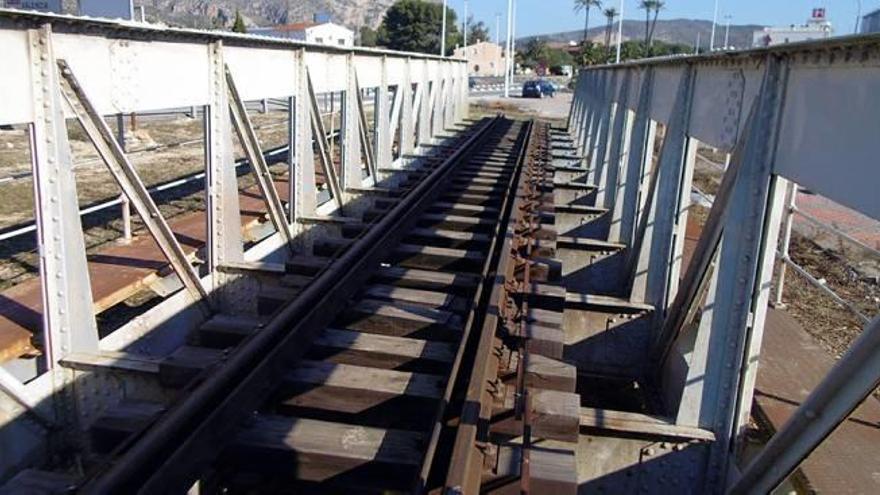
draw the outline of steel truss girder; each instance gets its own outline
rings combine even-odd
[[[283,205],[279,197],[270,171],[266,162],[257,136],[235,84],[232,74],[228,67],[225,67],[225,76],[230,98],[229,107],[235,130],[247,158],[250,163],[250,168],[263,197],[270,220],[283,239],[291,254],[293,254],[293,237],[289,223],[285,217]]]
[[[61,74],[60,83],[63,96],[114,178],[139,215],[152,236],[184,286],[207,314],[213,310],[207,292],[194,268],[189,262],[183,250],[137,173],[106,123],[91,104],[71,69],[63,59],[58,59],[57,63]]]

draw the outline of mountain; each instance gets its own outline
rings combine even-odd
[[[386,10],[393,4],[395,0],[200,0],[135,0],[135,6],[145,6],[147,20],[153,22],[162,22],[175,26],[202,28],[209,28],[217,26],[230,26],[238,10],[249,27],[310,21],[315,14],[322,13],[329,14],[333,22],[355,29],[365,25],[375,28],[379,25]]]
[[[685,19],[673,19],[671,20],[658,20],[656,25],[654,39],[666,42],[694,46],[698,32],[700,35],[700,46],[708,49],[711,32],[712,21]],[[730,25],[729,44],[738,48],[746,48],[751,47],[753,32],[764,27],[759,25]],[[583,37],[583,30],[578,30],[517,38],[517,44],[526,43],[532,39],[540,39],[550,42],[580,42]],[[645,22],[632,20],[623,20],[623,40],[643,40],[645,35]],[[587,33],[590,40],[604,44],[606,24],[597,26],[591,27]],[[721,46],[724,42],[725,24],[717,24],[716,29],[716,46]],[[613,24],[612,43],[615,39],[617,31],[617,22]]]

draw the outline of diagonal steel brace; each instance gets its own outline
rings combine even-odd
[[[247,158],[251,165],[251,170],[266,204],[270,220],[276,229],[282,236],[290,252],[294,255],[293,237],[289,223],[284,215],[284,209],[275,187],[258,139],[243,102],[236,88],[232,74],[227,64],[225,68],[226,80],[230,98],[229,105],[235,130]]]
[[[364,104],[359,83],[355,74],[355,90],[358,113],[359,131],[359,136],[361,144],[366,160],[368,169],[371,177],[374,183],[378,180],[374,156],[374,151],[369,139],[367,129],[367,122]],[[383,99],[387,95],[382,95]]]
[[[112,175],[143,221],[148,230],[184,285],[206,314],[212,311],[211,304],[207,296],[207,292],[194,268],[189,262],[182,248],[130,162],[109,128],[87,97],[66,61],[58,58],[57,63],[62,76],[59,80],[63,96],[87,134]]]
[[[342,208],[342,201],[343,201],[340,182],[332,163],[332,158],[329,153],[329,145],[318,105],[315,91],[308,70],[306,70],[307,85],[310,104],[311,125],[313,137],[319,148],[319,156],[324,174],[329,184],[332,195],[339,208]]]

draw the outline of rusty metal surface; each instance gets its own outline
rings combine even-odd
[[[88,269],[91,282],[95,313],[99,314],[135,294],[156,278],[167,274],[168,264],[152,237],[148,235],[138,235],[128,244],[108,244],[89,256]],[[31,342],[32,338],[40,332],[42,304],[39,277],[35,277],[4,291],[0,295],[0,362],[35,352],[41,344],[37,341]],[[206,239],[206,220],[204,210],[180,215],[168,223],[188,256],[194,256],[196,252],[204,247]],[[265,204],[261,199],[258,189],[254,186],[240,191],[239,199],[241,207],[242,229],[245,234],[265,221]],[[289,191],[286,178],[275,179],[275,186],[284,201]]]

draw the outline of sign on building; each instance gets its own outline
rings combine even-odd
[[[111,18],[117,18],[129,20],[133,19],[133,4],[132,0],[79,0],[79,14],[83,16]]]
[[[6,0],[2,3],[5,8],[27,10],[34,10],[47,12],[62,13],[62,0]]]

